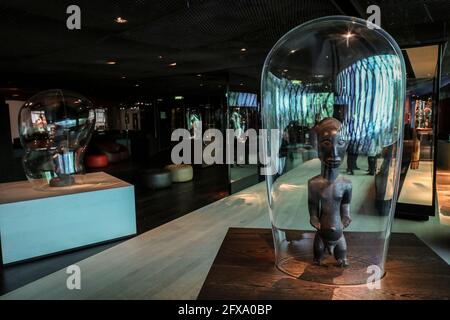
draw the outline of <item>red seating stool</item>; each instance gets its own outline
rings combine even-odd
[[[96,154],[94,155],[88,155],[86,158],[86,166],[89,168],[101,168],[109,166],[107,165],[109,164],[107,155],[103,154]]]

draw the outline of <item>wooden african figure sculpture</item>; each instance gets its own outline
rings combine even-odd
[[[347,246],[343,231],[351,222],[350,215],[350,206],[352,191],[352,186],[351,181],[339,174],[339,167],[343,159],[348,144],[344,141],[340,131],[341,125],[340,121],[334,118],[324,118],[316,127],[319,157],[321,162],[321,173],[308,181],[308,205],[311,225],[317,230],[314,240],[314,263],[320,265],[324,257],[327,252],[335,257],[338,266],[343,267],[348,266],[347,255]]]

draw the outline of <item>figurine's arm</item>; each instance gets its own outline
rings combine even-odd
[[[308,182],[308,206],[310,217],[310,223],[315,229],[320,230],[319,207],[319,201],[314,191],[314,187],[312,186],[310,182]]]
[[[351,183],[344,193],[341,203],[340,210],[341,220],[344,227],[345,228],[349,226],[351,222],[350,213],[350,205],[352,194],[352,188]]]

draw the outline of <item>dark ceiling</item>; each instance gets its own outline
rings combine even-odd
[[[380,1],[356,0],[352,1],[306,0],[119,0],[56,0],[48,1],[0,0],[0,86],[7,95],[14,91],[7,88],[33,88],[21,93],[25,95],[33,90],[60,87],[81,91],[87,95],[101,95],[105,97],[150,96],[158,94],[213,94],[224,89],[229,79],[233,85],[249,90],[257,90],[261,68],[265,57],[270,49],[280,37],[292,28],[310,19],[328,15],[346,14],[366,18],[366,7],[372,3],[381,7],[382,26],[403,46],[409,46],[440,41],[446,38],[449,28],[446,22],[450,20],[450,0]],[[81,9],[81,30],[70,31],[66,27],[66,7],[76,3]],[[128,24],[118,24],[113,20],[119,16],[128,20]],[[116,65],[108,65],[106,61],[117,61]],[[241,48],[248,49],[242,53]],[[176,66],[169,65],[176,62]]]

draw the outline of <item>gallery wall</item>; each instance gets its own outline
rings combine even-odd
[[[24,101],[16,100],[6,100],[6,104],[8,105],[9,109],[10,131],[11,129],[11,140],[12,142],[15,138],[19,138],[18,119],[19,112],[21,107],[24,103]]]

